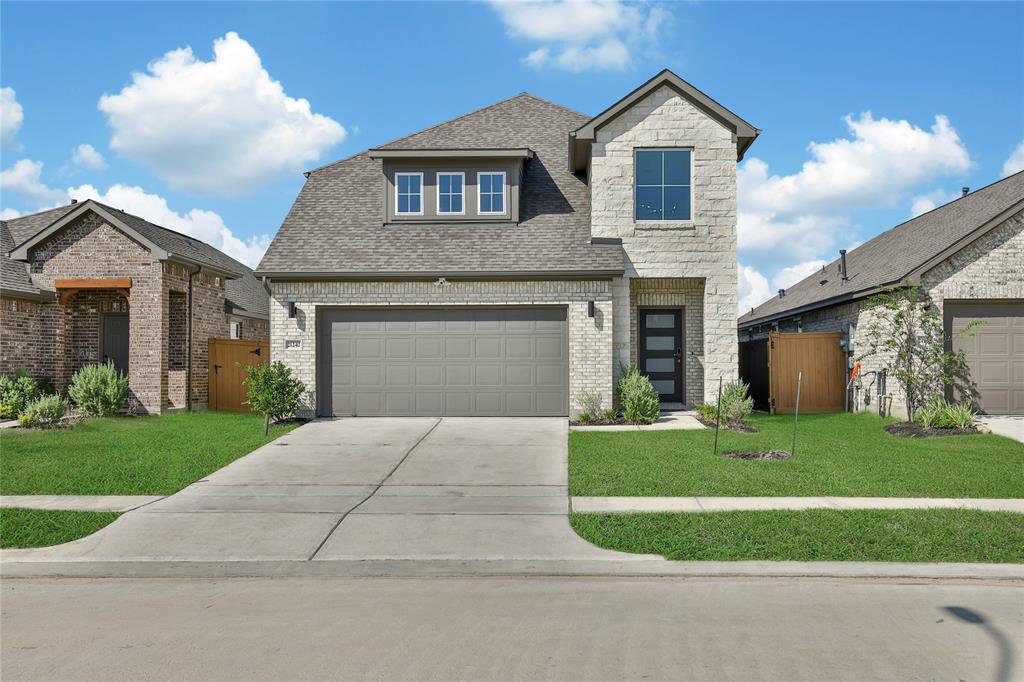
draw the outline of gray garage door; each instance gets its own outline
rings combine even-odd
[[[966,352],[970,373],[982,410],[989,414],[1024,414],[1024,302],[947,302],[944,307],[947,324],[951,331],[953,347]],[[961,338],[960,334],[974,319],[981,322],[970,335]]]
[[[423,307],[419,308],[341,309],[321,311],[319,321],[320,413],[325,415],[398,416],[563,416],[568,414],[568,360],[566,310],[562,308],[531,308]]]

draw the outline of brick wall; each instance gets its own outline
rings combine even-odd
[[[21,368],[26,369],[32,376],[53,379],[55,374],[54,359],[55,336],[49,328],[48,319],[43,313],[44,303],[36,301],[8,298],[1,298],[0,303],[0,375],[11,375]]]
[[[637,363],[639,346],[638,339],[638,308],[682,308],[684,315],[684,403],[693,406],[704,401],[704,373],[703,312],[704,280],[697,278],[660,279],[656,278],[630,279],[630,362]]]
[[[706,376],[732,378],[738,373],[738,346],[736,339],[737,264],[736,259],[736,146],[730,131],[666,86],[658,89],[598,131],[593,145],[591,175],[592,234],[622,238],[628,261],[626,276],[613,283],[616,315],[614,341],[616,360],[623,361],[634,356],[631,337],[633,326],[629,280],[635,278],[699,278],[704,281],[701,317],[703,323],[702,362]],[[634,152],[635,148],[678,147],[693,149],[693,220],[676,223],[634,221],[633,204]],[[702,378],[687,384],[703,385],[704,399],[709,399],[710,383]]]
[[[307,413],[314,410],[316,402],[316,311],[319,306],[367,305],[482,305],[525,304],[566,305],[568,312],[569,354],[569,404],[574,414],[578,411],[578,398],[583,391],[598,393],[608,406],[612,396],[612,305],[610,281],[569,281],[538,281],[452,282],[447,286],[438,286],[430,282],[273,282],[271,302],[271,359],[281,361],[293,369],[297,377],[306,384]],[[294,300],[298,310],[295,319],[288,319],[288,304]],[[588,303],[591,299],[596,301],[595,318],[588,317]]]
[[[228,314],[227,319],[230,332],[230,324],[236,322],[241,324],[241,333],[240,338],[244,340],[269,341],[270,337],[270,324],[269,320]]]

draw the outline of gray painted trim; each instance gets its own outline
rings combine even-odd
[[[257,276],[270,278],[274,281],[348,280],[363,281],[388,280],[403,281],[414,281],[435,280],[440,277],[450,280],[478,281],[487,280],[580,280],[609,279],[623,275],[625,269],[616,270],[570,271],[511,271],[447,272],[443,271],[425,272],[290,272],[257,271]]]
[[[151,252],[156,260],[166,260],[170,254],[103,209],[92,200],[88,199],[81,203],[80,207],[69,212],[16,247],[11,253],[11,258],[15,260],[29,261],[28,251],[63,229],[70,223],[78,218],[87,211],[92,211]]]
[[[411,149],[382,149],[377,148],[368,150],[367,154],[372,159],[381,159],[394,158],[403,159],[436,158],[442,159],[451,158],[512,158],[531,159],[535,153],[528,148],[495,148],[487,149],[483,148],[423,149],[419,150]]]
[[[758,136],[761,131],[668,69],[665,69],[596,116],[575,131],[570,133],[569,159],[570,171],[575,172],[585,168],[588,154],[582,154],[595,138],[597,130],[659,87],[667,85],[734,132],[739,140],[737,161],[741,161],[744,153]]]
[[[254,319],[269,320],[270,318],[269,314],[265,314],[255,313],[244,309],[234,308],[228,308],[226,311],[227,314],[234,316],[249,318]]]
[[[622,245],[623,241],[622,237],[608,237],[592,236],[589,243],[596,245]]]
[[[37,293],[25,292],[8,289],[0,289],[0,298],[14,299],[41,302],[51,302],[57,299],[55,292],[41,290]]]

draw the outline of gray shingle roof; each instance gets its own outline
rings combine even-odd
[[[780,316],[790,311],[828,305],[835,299],[854,297],[871,291],[878,287],[897,284],[916,270],[963,240],[968,239],[973,232],[1001,214],[1014,208],[1024,209],[1024,172],[1020,172],[885,231],[847,254],[848,281],[843,283],[840,276],[838,259],[786,290],[784,298],[776,296],[739,318],[739,326],[743,327]]]
[[[530,148],[536,156],[526,164],[521,196],[519,224],[434,223],[429,225],[383,225],[382,162],[361,153],[313,171],[258,268],[259,273],[322,274],[339,273],[362,275],[414,273],[454,274],[493,273],[621,272],[624,254],[618,244],[590,244],[590,205],[586,183],[567,171],[568,133],[589,120],[584,115],[524,93],[384,145],[377,149]]]
[[[152,223],[134,215],[93,200],[94,203],[143,237],[175,257],[194,264],[207,266],[237,277],[226,281],[225,286],[228,305],[261,316],[269,315],[269,296],[251,269],[217,249],[199,240]],[[24,263],[12,260],[6,256],[16,246],[22,244],[72,211],[84,206],[80,204],[73,204],[10,220],[5,222],[5,240],[2,247],[3,288],[14,290],[20,281],[17,272],[25,272]],[[37,291],[29,279],[28,285]]]
[[[0,220],[0,291],[7,295],[27,295],[33,297],[39,297],[43,292],[31,282],[26,263],[13,260],[7,256],[9,251],[13,249],[15,244],[12,234],[7,223]]]

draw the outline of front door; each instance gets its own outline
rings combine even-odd
[[[117,370],[124,374],[128,374],[129,364],[129,316],[125,314],[104,314],[102,318],[101,352],[103,363],[112,362]]]
[[[638,352],[639,368],[642,373],[649,377],[662,402],[682,403],[684,394],[683,309],[640,309],[639,314],[639,348]]]

